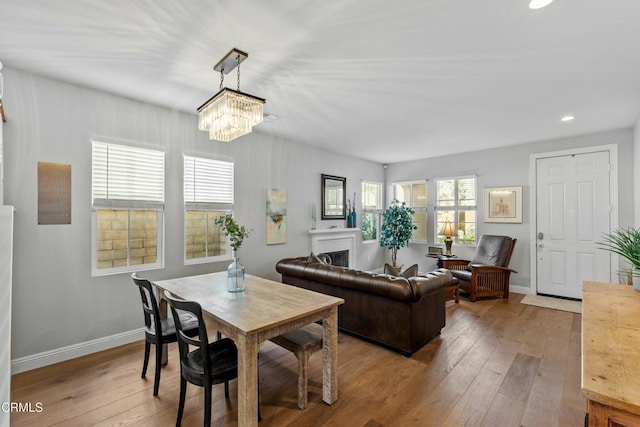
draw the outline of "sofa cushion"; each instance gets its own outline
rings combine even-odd
[[[384,274],[387,274],[393,276],[403,277],[408,279],[414,277],[418,275],[418,264],[414,264],[403,271],[401,271],[402,266],[398,267],[395,267],[385,262],[384,270]]]
[[[418,264],[414,264],[405,270],[401,273],[401,276],[406,278],[409,279],[418,275]]]
[[[394,276],[400,276],[401,274],[401,270],[402,266],[395,267],[387,263],[385,263],[383,272],[386,274]]]

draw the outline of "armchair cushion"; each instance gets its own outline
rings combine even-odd
[[[506,241],[513,242],[512,238],[506,236],[488,235],[482,235],[479,241],[473,258],[466,269],[470,272],[473,265],[490,265],[506,267],[509,262],[513,248],[513,244]]]

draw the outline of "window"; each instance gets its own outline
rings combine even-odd
[[[363,242],[378,240],[379,235],[380,215],[382,208],[382,183],[377,183],[362,181],[362,230]]]
[[[185,264],[193,264],[226,259],[230,259],[230,253],[228,244],[223,232],[214,222],[217,217],[233,212],[234,194],[234,162],[189,156],[184,155],[184,192],[185,214]]]
[[[164,256],[163,248],[164,178],[164,152],[128,146],[92,141],[92,275],[95,276],[150,269],[162,268]]]
[[[476,240],[477,209],[476,190],[476,177],[459,177],[455,178],[440,179],[436,180],[436,213],[435,230],[436,242],[440,243],[444,241],[444,236],[440,236],[439,232],[447,221],[454,223],[455,230],[457,230],[457,236],[453,238],[456,243],[474,244]]]
[[[413,223],[417,228],[413,232],[412,242],[427,243],[427,186],[425,181],[412,181],[410,182],[399,182],[393,184],[394,190],[394,198],[400,202],[404,202],[406,206],[410,207],[414,210]]]

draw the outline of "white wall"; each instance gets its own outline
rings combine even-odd
[[[634,142],[633,147],[634,151],[634,180],[633,178],[634,186],[634,224],[635,228],[640,227],[640,118],[634,128]]]
[[[248,273],[280,280],[274,268],[277,261],[284,257],[306,255],[310,252],[310,204],[320,205],[320,173],[346,176],[348,193],[359,192],[361,179],[382,182],[385,176],[382,165],[341,155],[255,132],[230,143],[210,141],[206,133],[198,131],[196,116],[45,78],[5,67],[4,72],[5,105],[11,110],[10,120],[5,126],[4,144],[5,158],[5,202],[16,207],[15,231],[12,356],[16,359],[141,328],[142,318],[138,293],[128,274],[92,278],[90,265],[91,161],[91,137],[96,136],[148,144],[166,152],[165,269],[143,273],[152,280],[224,270],[229,262],[183,266],[182,153],[232,157],[235,162],[235,210],[238,221],[255,230],[238,253]],[[37,225],[37,165],[39,161],[72,164],[72,225]],[[280,188],[288,191],[288,244],[267,246],[265,236],[265,194],[267,188]],[[376,245],[359,245],[357,266],[362,268],[381,264],[385,252]],[[345,221],[318,221],[318,228],[327,228],[332,225],[345,225]]]
[[[508,235],[518,239],[510,266],[519,273],[512,275],[511,284],[530,289],[530,227],[534,226],[529,219],[530,203],[529,160],[531,154],[600,145],[618,144],[619,170],[619,227],[627,227],[633,223],[634,196],[633,133],[632,128],[555,140],[538,142],[501,148],[394,164],[387,167],[387,199],[391,201],[392,193],[391,182],[422,179],[428,179],[428,197],[430,207],[435,203],[435,178],[468,175],[477,175],[478,195],[481,195],[484,187],[504,186],[523,186],[523,224],[484,223],[482,219],[483,211],[482,196],[478,200],[478,214],[477,235],[488,234]],[[410,247],[401,249],[398,254],[400,264],[411,265],[418,262],[421,271],[429,271],[435,267],[435,260],[423,256],[427,251],[427,245],[412,244]],[[452,251],[461,257],[467,259],[473,255],[474,247],[454,245]],[[433,210],[427,227],[430,233],[429,239],[433,243]]]

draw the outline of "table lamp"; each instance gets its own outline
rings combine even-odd
[[[452,242],[453,242],[452,237],[457,235],[456,231],[454,227],[454,224],[447,220],[438,234],[446,236],[444,241],[446,249],[445,256],[452,256],[451,250]]]

